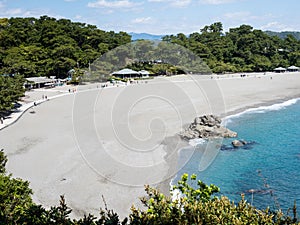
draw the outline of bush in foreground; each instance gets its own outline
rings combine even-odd
[[[267,209],[262,211],[255,208],[245,201],[243,195],[241,201],[236,205],[225,196],[219,197],[213,197],[213,194],[218,192],[219,188],[213,185],[208,186],[199,180],[197,183],[198,188],[196,190],[188,184],[188,175],[184,174],[176,187],[175,185],[172,191],[174,200],[162,194],[157,190],[148,186],[146,188],[148,199],[142,199],[142,201],[146,207],[146,210],[140,210],[133,207],[130,216],[130,224],[176,224],[180,225],[195,224],[279,224],[296,224],[296,218],[292,219],[279,211],[275,213],[271,212]],[[191,181],[196,181],[196,174],[189,177]],[[174,195],[179,189],[180,195],[174,196]]]
[[[172,188],[171,197],[165,195],[161,193],[156,189],[149,186],[145,186],[147,196],[141,199],[145,209],[138,209],[133,206],[128,217],[121,222],[117,213],[107,208],[101,209],[99,218],[90,214],[78,219],[71,219],[70,216],[72,209],[68,207],[63,196],[61,197],[59,206],[54,206],[47,210],[43,206],[34,204],[31,198],[32,191],[29,187],[29,183],[20,179],[14,179],[11,175],[6,173],[5,166],[7,159],[3,152],[4,151],[0,151],[0,225],[5,224],[33,224],[44,225],[48,224],[75,225],[149,225],[183,225],[196,224],[200,225],[205,224],[265,224],[270,225],[293,224],[297,224],[296,213],[296,208],[294,211],[294,218],[289,217],[280,211],[271,213],[268,209],[264,210],[259,210],[247,203],[242,196],[242,200],[236,204],[224,196],[219,198],[214,196],[215,193],[219,192],[219,188],[214,185],[209,186],[200,181],[197,181],[197,188],[190,187],[189,182],[196,182],[197,176],[184,174],[178,184]]]

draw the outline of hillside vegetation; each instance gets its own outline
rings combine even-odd
[[[68,71],[76,67],[87,68],[89,64],[106,52],[119,46],[131,42],[131,36],[124,32],[116,33],[112,31],[108,32],[99,29],[95,26],[71,21],[66,19],[57,19],[46,16],[43,16],[38,19],[34,18],[4,18],[0,19],[0,74],[20,74],[26,77],[35,76],[55,76],[59,78],[63,78],[67,76]]]
[[[300,66],[300,41],[290,34],[284,40],[276,36],[270,36],[263,31],[254,29],[248,25],[242,25],[236,28],[232,28],[227,32],[223,33],[223,28],[222,23],[217,22],[205,27],[198,32],[193,33],[187,36],[181,33],[174,35],[169,35],[164,37],[163,40],[169,42],[181,45],[189,49],[206,61],[206,62],[213,72],[217,73],[230,72],[248,72],[271,71],[278,66],[287,67],[293,65]]]
[[[57,19],[46,16],[38,18],[4,18],[0,19],[0,74],[19,74],[25,77],[34,76],[55,76],[59,78],[63,78],[67,76],[68,71],[75,68],[88,68],[89,64],[107,52],[117,47],[131,42],[131,36],[124,32],[116,33],[112,31],[107,32],[99,29],[95,26],[83,23],[75,22],[65,19]],[[181,33],[174,35],[168,35],[163,37],[164,41],[178,44],[190,50],[195,54],[202,58],[215,73],[236,72],[270,71],[279,66],[286,67],[293,65],[300,66],[300,41],[292,34],[286,33],[282,39],[275,35],[254,29],[248,25],[241,25],[240,27],[228,29],[230,31],[224,33],[222,23],[217,22],[203,28],[198,32],[193,33],[187,36]]]
[[[277,36],[282,39],[284,39],[288,37],[286,36],[292,35],[294,37],[298,40],[300,40],[300,32],[292,31],[286,31],[278,32],[270,31],[266,31],[264,32],[271,36]]]

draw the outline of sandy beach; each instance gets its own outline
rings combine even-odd
[[[58,204],[60,194],[65,196],[68,204],[73,210],[73,217],[81,216],[85,213],[92,213],[98,216],[99,208],[104,206],[101,196],[103,195],[109,208],[113,209],[122,217],[128,215],[132,204],[140,206],[139,197],[144,196],[144,185],[148,184],[159,187],[164,193],[168,191],[170,181],[178,169],[177,160],[178,150],[188,144],[181,141],[177,134],[197,116],[205,114],[214,114],[224,117],[254,107],[262,105],[270,105],[290,99],[300,97],[300,72],[279,74],[272,73],[260,74],[249,74],[245,77],[240,77],[240,73],[216,76],[187,76],[161,77],[131,85],[122,85],[105,88],[101,88],[99,84],[89,84],[76,87],[76,91],[69,93],[69,87],[59,87],[49,90],[37,90],[27,93],[26,101],[36,101],[46,94],[50,97],[50,100],[28,110],[24,114],[16,123],[0,131],[0,140],[1,146],[9,157],[8,169],[14,176],[30,181],[30,185],[34,192],[33,198],[35,202],[47,207]],[[62,96],[51,99],[55,95]]]

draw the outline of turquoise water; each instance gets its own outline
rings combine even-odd
[[[292,208],[295,200],[299,206],[300,204],[300,99],[289,101],[281,104],[249,110],[247,112],[227,118],[227,127],[237,132],[240,137],[237,138],[255,142],[248,151],[244,149],[220,151],[207,169],[203,171],[199,171],[199,162],[203,155],[196,150],[188,162],[179,172],[173,182],[174,184],[183,173],[196,173],[201,180],[208,184],[213,183],[221,188],[221,194],[227,196],[236,202],[241,199],[240,194],[245,192],[245,198],[251,203],[258,208],[263,209],[270,205],[271,210],[275,210],[279,207],[285,211],[289,208]],[[186,158],[189,151],[182,150],[180,154],[181,159]],[[225,139],[222,144],[230,146],[232,139]],[[255,190],[253,194],[250,190]]]

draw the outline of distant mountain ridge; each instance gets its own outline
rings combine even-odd
[[[146,33],[138,33],[130,32],[129,35],[131,35],[133,41],[138,40],[142,40],[140,39],[147,40],[162,40],[163,37],[167,35],[157,35]],[[300,40],[300,32],[296,31],[285,31],[281,32],[267,31],[263,31],[267,34],[271,36],[277,36],[282,39],[285,39],[288,35],[292,35],[298,40]]]
[[[265,33],[271,36],[277,36],[282,39],[285,39],[288,35],[292,35],[293,36],[298,40],[300,40],[300,32],[294,31],[287,31],[279,32],[269,31],[265,31]]]
[[[147,40],[160,40],[166,35],[157,35],[146,33],[137,33],[131,32],[128,34],[132,36],[131,40],[132,39],[133,41],[138,40],[142,40],[140,39]]]

